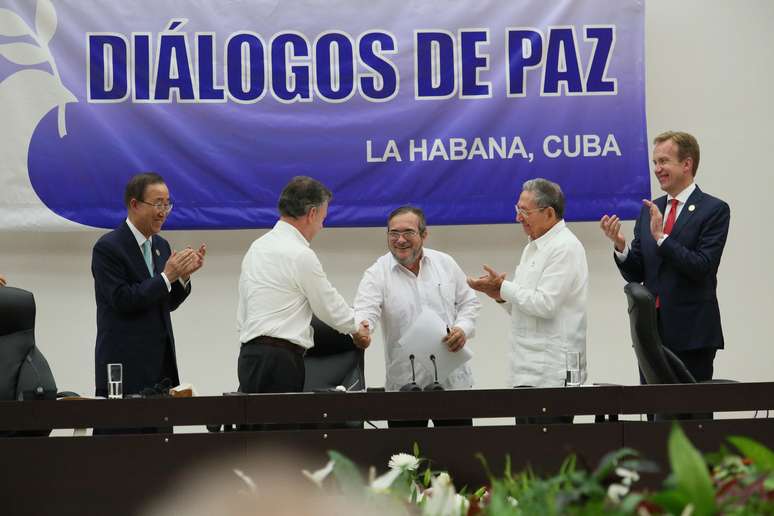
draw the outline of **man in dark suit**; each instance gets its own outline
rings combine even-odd
[[[715,351],[724,347],[718,302],[716,294],[717,274],[729,229],[730,211],[728,204],[701,191],[694,182],[699,162],[699,147],[695,137],[683,132],[667,132],[655,137],[653,155],[654,173],[666,195],[653,201],[643,200],[644,205],[635,225],[633,242],[627,247],[618,217],[605,215],[599,222],[604,234],[615,243],[615,263],[626,281],[643,283],[656,297],[660,334],[663,344],[678,356],[698,382],[712,379]]]
[[[127,219],[116,229],[102,236],[93,248],[92,263],[97,309],[97,334],[95,356],[95,374],[96,396],[107,395],[107,363],[119,363],[123,365],[123,395],[140,393],[143,389],[152,387],[167,378],[173,386],[179,383],[170,313],[186,299],[191,290],[190,275],[202,267],[206,249],[203,244],[198,250],[187,248],[179,252],[171,251],[169,243],[158,234],[172,207],[167,186],[159,174],[147,173],[134,176],[126,186],[124,201],[127,208]]]

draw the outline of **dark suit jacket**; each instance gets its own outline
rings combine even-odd
[[[729,228],[730,212],[728,203],[702,192],[697,186],[683,207],[668,238],[659,247],[650,232],[650,212],[644,206],[635,224],[634,236],[628,256],[623,263],[616,262],[626,281],[643,283],[650,291],[660,299],[660,326],[662,342],[668,348],[679,351],[706,348],[722,349],[724,345],[718,302],[716,294],[717,274]],[[665,212],[667,197],[663,196],[654,201],[662,213]]]
[[[108,363],[123,363],[123,394],[139,393],[143,388],[151,387],[165,377],[169,377],[175,386],[179,383],[170,313],[184,301],[190,292],[190,282],[186,289],[177,281],[173,282],[170,293],[161,274],[171,253],[169,242],[157,235],[152,236],[152,255],[156,274],[151,278],[139,245],[125,221],[120,227],[102,236],[93,247],[92,264],[97,310],[97,334],[95,354],[95,382],[97,395],[105,395],[107,383],[106,367]]]

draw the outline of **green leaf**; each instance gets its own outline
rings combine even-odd
[[[716,510],[713,487],[707,466],[698,450],[693,446],[679,426],[675,423],[669,436],[668,445],[670,463],[677,482],[677,489],[695,508],[694,515],[701,516],[715,514]]]
[[[355,465],[350,459],[335,451],[328,451],[329,458],[334,461],[334,465],[333,474],[344,495],[349,496],[361,496],[364,492],[365,488],[365,484],[359,471]]]
[[[690,502],[682,491],[674,490],[667,490],[656,493],[649,497],[649,501],[658,505],[668,513],[681,515],[683,508]]]
[[[768,448],[764,445],[750,438],[739,436],[730,436],[728,440],[748,458],[752,461],[761,472],[774,471],[774,451]]]
[[[418,458],[420,455],[420,450],[417,442],[415,441],[413,444],[413,452],[414,456]]]

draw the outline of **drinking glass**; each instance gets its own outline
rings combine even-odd
[[[568,351],[566,354],[566,378],[565,385],[569,387],[577,387],[581,385],[580,366],[580,353],[575,351]]]
[[[108,390],[108,399],[119,399],[123,397],[122,386],[122,363],[109,363],[107,366]]]

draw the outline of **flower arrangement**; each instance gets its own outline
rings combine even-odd
[[[357,468],[349,459],[334,451],[329,452],[330,462],[319,471],[303,473],[322,488],[328,479],[334,479],[340,493],[346,496],[359,496],[378,504],[388,514],[420,514],[424,516],[493,515],[592,515],[605,514],[646,516],[659,514],[686,516],[774,514],[774,452],[756,441],[743,437],[729,437],[728,441],[742,456],[724,447],[717,453],[703,457],[676,424],[669,435],[668,447],[671,470],[662,490],[655,492],[636,490],[640,473],[656,471],[655,464],[642,459],[633,449],[623,449],[607,454],[593,472],[578,468],[575,456],[567,457],[556,475],[542,478],[529,469],[514,475],[508,456],[502,477],[492,474],[484,458],[480,457],[490,479],[489,485],[470,493],[457,492],[449,473],[431,470],[428,459],[421,458],[416,443],[412,454],[399,453],[391,457],[387,472],[379,476],[371,466],[367,482],[363,479]]]

